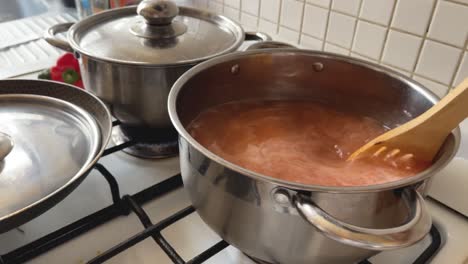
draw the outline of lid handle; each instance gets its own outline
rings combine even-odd
[[[171,1],[163,0],[153,1],[155,0],[145,0],[140,3],[137,8],[137,13],[144,18],[147,24],[151,25],[162,26],[171,24],[173,19],[179,14],[179,9],[175,3]]]
[[[13,142],[12,138],[8,135],[4,133],[0,132],[0,162],[4,160],[9,153],[10,153],[13,148]]]
[[[144,0],[137,6],[137,13],[144,18],[144,21],[138,21],[130,26],[130,32],[135,35],[146,39],[157,40],[163,40],[172,39],[185,33],[188,27],[183,23],[174,19],[179,13],[179,8],[174,2],[166,0]]]

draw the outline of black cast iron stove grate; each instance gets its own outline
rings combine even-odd
[[[172,191],[182,187],[182,181],[180,173],[139,192],[133,195],[125,195],[121,196],[118,184],[114,176],[101,164],[97,163],[94,168],[99,171],[109,184],[110,190],[112,196],[113,204],[55,231],[19,248],[0,256],[0,264],[17,264],[26,262],[97,227],[110,221],[118,217],[127,215],[132,212],[137,215],[145,229],[87,262],[87,264],[97,264],[102,263],[149,237],[151,237],[175,264],[201,264],[230,245],[222,240],[195,257],[188,261],[183,260],[177,252],[162,235],[161,231],[185,217],[195,212],[194,206],[189,206],[155,224],[154,225],[142,207],[144,204]],[[423,264],[428,262],[437,252],[441,245],[441,237],[439,232],[435,226],[432,226],[430,233],[432,239],[431,243],[417,259],[412,264]],[[109,155],[134,145],[137,142],[127,142],[107,149],[102,156]],[[372,264],[369,260],[364,260],[358,264]],[[121,125],[119,121],[114,121],[113,126]]]

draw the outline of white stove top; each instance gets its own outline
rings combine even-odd
[[[21,227],[22,231],[16,230],[0,235],[0,254],[6,253],[98,210],[112,203],[108,184],[97,170],[93,170],[88,177],[70,196],[46,213]],[[28,262],[37,264],[66,263],[85,263],[94,257],[143,230],[143,226],[134,214],[116,219],[92,230],[79,237],[60,246]],[[115,177],[119,183],[121,194],[134,194],[179,172],[178,158],[155,160],[143,160],[132,157],[122,152],[117,152],[99,160]],[[429,198],[428,203],[435,223],[442,233],[443,246],[431,263],[468,263],[468,252],[465,247],[468,242],[468,219]],[[182,257],[187,261],[222,240],[206,226],[197,214],[193,213],[163,231],[163,235]],[[110,259],[107,263],[156,263],[163,264],[172,262],[150,237],[127,250]],[[143,207],[155,224],[159,221],[190,205],[188,198],[184,190],[180,188],[147,204]],[[428,237],[411,248],[380,254],[369,260],[375,264],[411,263],[430,243],[431,239]],[[230,246],[204,263],[211,264],[220,263],[233,264],[249,264],[253,262],[236,249]]]

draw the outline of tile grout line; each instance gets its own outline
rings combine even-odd
[[[281,14],[282,10],[283,0],[279,0],[279,7],[277,17],[278,17],[276,25],[277,26],[276,33],[276,34],[280,34],[279,33],[281,22]]]
[[[238,14],[239,23],[242,24],[241,17],[242,19],[242,0],[239,0],[239,14],[238,12],[239,16]]]
[[[468,52],[468,37],[467,35],[467,39],[466,43],[467,41],[465,48]]]
[[[420,45],[418,51],[415,62],[412,68],[411,75],[411,77],[412,79],[415,74],[415,72],[418,64],[421,57],[422,51],[427,38],[428,33],[434,18],[435,12],[439,2],[441,2],[439,0],[435,0],[433,4],[429,21],[423,36],[422,35],[422,40]]]
[[[329,23],[330,19],[331,11],[332,1],[334,0],[330,0],[330,1],[328,5],[327,21],[326,21],[324,37],[322,45],[321,51],[325,51],[325,46],[327,38],[328,32]]]
[[[224,16],[224,11],[225,7],[224,9],[225,5],[224,0],[220,0],[222,8],[222,13]]]
[[[300,1],[302,4],[302,9],[301,16],[299,30],[299,36],[298,40],[297,45],[300,45],[302,38],[302,32],[304,24],[305,9],[306,8],[305,3],[305,2]]]
[[[257,13],[256,18],[257,16],[256,30],[259,31],[260,29],[259,30],[260,24],[260,18],[261,20],[260,12],[263,0],[259,0],[259,3],[257,7]]]
[[[388,21],[388,26],[386,26],[386,30],[383,42],[382,48],[380,52],[379,56],[377,60],[378,63],[381,64],[383,59],[385,49],[387,45],[388,36],[389,36],[391,28],[391,25],[393,21],[395,14],[397,5],[399,0],[395,0],[393,4],[393,5],[389,22]]]
[[[468,3],[460,2],[452,0],[444,0],[447,2],[454,3],[452,4],[457,4],[461,5],[466,6],[468,7]]]
[[[352,53],[355,53],[366,58],[374,61],[378,63],[384,63],[383,61],[379,61],[378,59],[373,58],[354,50],[341,45],[341,44],[336,43],[331,41],[327,41],[324,39],[309,34],[304,32],[301,33],[301,34],[314,39],[316,40],[323,41],[329,44],[343,49],[348,50]],[[431,38],[426,39],[440,44],[446,45],[446,43],[441,42],[437,40],[435,40]],[[411,70],[407,70],[402,68],[397,68],[400,69],[406,72],[411,73]],[[285,28],[290,30],[295,31],[295,30],[287,26],[282,26]],[[458,47],[455,48],[464,52],[464,50]],[[397,66],[391,65],[389,64],[385,64],[394,67],[399,67]],[[384,46],[381,52],[383,52],[385,46]],[[400,32],[401,31],[395,30],[396,31]],[[417,37],[422,39],[422,37]],[[386,41],[386,40],[387,39],[383,40]]]
[[[453,45],[453,44],[446,43],[432,38],[431,37],[427,37],[426,39],[440,44],[448,46],[452,48],[458,49],[463,51],[464,49]],[[422,40],[422,36],[411,33],[406,32],[399,29],[394,28],[390,28],[391,30],[402,33],[414,36],[414,37],[421,38]],[[314,38],[318,40],[324,41],[326,40],[309,34],[307,33],[301,33],[303,34]],[[350,49],[343,46],[340,45],[342,44],[337,44],[333,42],[327,41],[327,42],[336,46],[338,46],[345,49]],[[295,30],[287,26],[282,26],[290,30],[298,32]],[[263,19],[271,23],[274,23],[269,20]],[[359,19],[359,20],[362,21],[367,22],[369,22],[361,19]],[[378,61],[376,59],[372,58],[371,59]],[[386,39],[383,40],[386,41]]]
[[[357,28],[359,20],[358,17],[359,17],[361,12],[362,12],[363,0],[360,0],[358,10],[358,12],[355,18],[355,21],[353,35],[348,52],[348,56],[351,56],[351,54],[356,37],[357,33]]]
[[[380,24],[364,19],[358,18],[356,19],[367,23],[385,28],[386,30],[390,30],[409,35],[419,38],[423,39],[423,35],[420,35],[413,33],[400,29],[392,27],[385,27]],[[461,49],[463,50],[466,48],[457,46],[456,45],[441,41],[433,38],[427,35],[426,39],[441,44],[457,49]],[[296,30],[290,27],[282,25],[286,28],[297,32]],[[267,21],[271,23],[275,23],[270,20],[263,18],[262,19]],[[321,40],[325,40],[318,37],[314,38]],[[332,42],[329,42],[335,45],[339,45]],[[311,35],[306,33],[306,35],[311,36],[313,35]],[[334,12],[336,11],[332,11],[330,12]],[[355,18],[357,17],[352,17]]]
[[[425,76],[417,73],[412,74],[415,76],[411,77],[411,78],[415,77],[419,77],[433,82],[440,85],[447,87],[447,92],[448,90],[448,85],[439,81],[435,80],[430,77]]]
[[[426,36],[426,39],[435,42],[449,46],[453,48],[459,49],[463,49],[463,47],[460,47],[450,43],[444,42],[440,40],[435,39],[429,36]],[[414,36],[415,37],[422,38],[424,35],[423,36],[410,32],[400,29],[392,27],[390,28],[393,30],[402,33]]]
[[[463,50],[461,50],[454,72],[452,76],[449,84],[448,91],[449,91],[456,85],[455,81],[458,74],[459,69],[460,70],[463,58],[465,51]],[[468,36],[465,41],[465,45],[468,45]]]
[[[328,10],[330,6],[329,7],[325,7],[312,2],[305,2],[306,5],[310,5],[316,7],[318,7],[322,9]]]
[[[333,12],[348,16],[359,20],[360,21],[366,22],[371,24],[377,26],[383,27],[387,29],[391,29],[398,32],[407,34],[420,38],[425,34],[421,35],[398,28],[391,26],[391,22],[393,21],[393,18],[394,12],[392,12],[391,20],[390,19],[389,25],[386,25],[357,16],[341,11],[337,10],[333,10]],[[464,46],[460,47],[450,43],[435,39],[431,37],[427,37],[427,39],[446,45],[459,49],[464,49],[466,48]],[[323,7],[316,4],[309,3],[305,3],[307,4],[324,9],[327,9]],[[394,3],[394,11],[396,7],[396,2],[400,0],[396,0]],[[467,45],[466,49],[468,49]]]

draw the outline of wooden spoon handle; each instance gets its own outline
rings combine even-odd
[[[443,98],[435,105],[421,116],[426,118],[426,122],[430,123],[439,127],[446,129],[446,131],[450,131],[457,127],[459,123],[463,121],[468,115],[468,78],[464,79],[457,87],[453,89]]]

